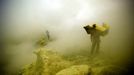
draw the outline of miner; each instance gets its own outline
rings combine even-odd
[[[83,28],[86,30],[87,34],[90,34],[91,42],[92,44],[91,49],[91,53],[99,53],[100,45],[100,41],[101,43],[100,38],[101,36],[105,36],[107,34],[109,30],[109,26],[108,25],[103,23],[103,25],[101,26],[94,24],[92,26],[88,25]]]
[[[93,28],[92,26],[90,33],[91,36],[90,36],[92,44],[91,51],[91,53],[95,53],[93,52],[98,53],[99,53],[100,45],[100,38],[101,34],[99,30],[96,29],[96,24],[93,24]]]

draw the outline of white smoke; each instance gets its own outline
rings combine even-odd
[[[119,30],[113,28],[120,28],[121,31],[125,27],[121,28],[119,26],[124,23],[119,24],[119,19],[122,20],[123,15],[127,13],[121,8],[124,7],[123,3],[125,3],[118,0],[103,0],[99,1],[95,0],[13,0],[7,5],[6,20],[5,33],[7,39],[11,39],[15,40],[20,41],[19,45],[12,46],[12,44],[7,50],[7,54],[9,54],[12,56],[17,56],[12,58],[11,59],[11,65],[15,64],[16,63],[21,65],[25,63],[27,63],[27,59],[30,63],[32,61],[28,59],[33,59],[32,54],[33,50],[35,49],[34,44],[35,42],[42,33],[45,34],[46,29],[50,32],[50,36],[51,38],[55,38],[55,40],[51,41],[46,47],[57,51],[63,53],[81,50],[88,49],[90,49],[90,39],[89,34],[88,36],[83,28],[84,25],[91,24],[95,23],[100,24],[104,22],[108,23],[114,31],[109,34],[106,38],[107,42],[109,41],[108,37],[112,40],[111,36],[113,36],[113,33],[117,32]],[[23,62],[17,62],[21,60]],[[119,13],[124,12],[121,14]],[[110,45],[107,46],[111,47]],[[127,33],[127,28],[126,31]],[[121,37],[123,36],[122,34]]]

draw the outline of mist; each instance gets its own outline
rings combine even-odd
[[[7,46],[5,50],[6,57],[8,60],[7,71],[13,71],[13,68],[18,69],[22,66],[29,63],[33,62],[35,60],[35,56],[32,52],[37,49],[35,45],[36,41],[42,36],[46,36],[46,30],[48,30],[50,34],[50,38],[53,40],[49,42],[44,47],[55,51],[62,54],[66,54],[75,53],[80,51],[85,52],[83,51],[89,50],[90,52],[91,44],[90,37],[83,28],[84,27],[82,26],[95,24],[102,25],[103,22],[109,25],[110,25],[110,31],[108,35],[104,37],[101,37],[101,46],[100,51],[112,56],[114,55],[123,54],[123,56],[127,57],[129,53],[129,46],[130,42],[129,37],[131,37],[129,28],[131,28],[129,21],[129,12],[127,12],[127,6],[124,1],[118,0],[103,0],[99,1],[95,0],[13,0],[8,2],[6,6],[5,21],[4,32],[5,30],[5,40],[10,41],[12,41],[11,42],[7,44]],[[125,58],[122,57],[123,61],[126,61]],[[128,35],[123,35],[126,34]]]

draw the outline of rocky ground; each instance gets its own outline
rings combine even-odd
[[[121,66],[113,64],[113,60],[112,63],[110,60],[112,59],[107,59],[102,55],[101,54],[97,55],[93,55],[89,56],[90,55],[83,54],[79,55],[81,54],[74,55],[64,56],[45,48],[41,48],[36,51],[34,51],[34,55],[35,53],[37,57],[36,61],[30,64],[25,66],[20,70],[19,75],[122,75],[122,73],[127,71],[126,69]]]

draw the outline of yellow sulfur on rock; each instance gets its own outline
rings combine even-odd
[[[33,53],[35,53],[37,57],[36,62],[33,63],[23,68],[19,74],[22,75],[54,75],[61,70],[70,66],[72,64],[70,62],[63,59],[61,55],[60,55],[55,52],[53,52],[49,50],[44,48],[42,48],[38,49],[38,50]]]
[[[69,68],[64,69],[57,73],[56,75],[89,75],[91,72],[91,68],[87,65],[77,65],[73,66]]]

